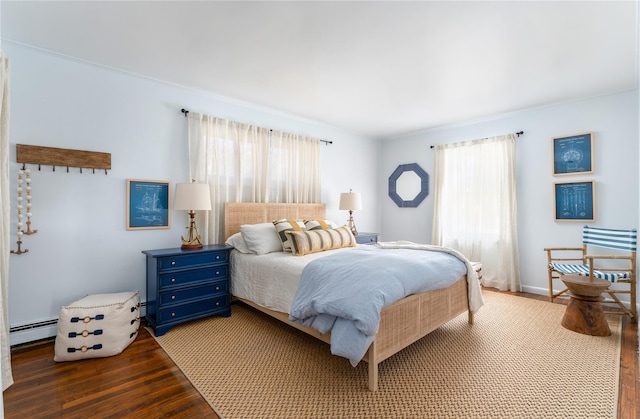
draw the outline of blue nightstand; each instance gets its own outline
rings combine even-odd
[[[181,250],[181,248],[150,250],[143,251],[147,259],[147,295],[146,318],[149,325],[154,329],[156,336],[161,336],[174,326],[192,320],[217,314],[227,317],[231,315],[229,284],[229,254],[232,247],[221,245],[205,245],[202,249],[192,250]]]

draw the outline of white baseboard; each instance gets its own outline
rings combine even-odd
[[[523,292],[527,292],[540,295],[548,295],[548,289],[546,288],[535,287],[523,285],[522,288]]]
[[[543,295],[547,296],[548,294],[548,289],[546,288],[535,287],[529,286],[524,286],[523,284],[522,289],[523,291],[535,294]],[[620,298],[621,301],[627,305],[629,305],[629,299]],[[638,302],[636,308],[636,312],[640,314],[640,302]],[[611,303],[613,307],[614,306],[618,306],[615,303]],[[558,292],[560,290],[554,290],[554,292]],[[639,338],[640,340],[640,335]]]

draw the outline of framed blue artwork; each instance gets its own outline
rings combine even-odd
[[[552,138],[552,148],[553,164],[552,173],[554,176],[594,173],[594,155],[593,132],[586,132],[568,136]]]
[[[555,221],[585,221],[594,222],[596,218],[595,194],[595,181],[589,180],[587,181],[565,182],[558,182],[554,183],[554,201]]]
[[[127,230],[160,229],[171,227],[170,212],[170,197],[171,193],[169,181],[140,180],[136,179],[127,179],[126,227]]]

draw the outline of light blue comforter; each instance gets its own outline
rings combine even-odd
[[[381,309],[409,295],[448,287],[467,272],[465,263],[453,255],[441,252],[410,249],[384,249],[374,246],[363,246],[351,251],[338,253],[310,262],[304,269],[290,313],[290,320],[325,333],[331,331],[331,353],[350,359],[351,365],[356,366],[363,357],[378,331]]]

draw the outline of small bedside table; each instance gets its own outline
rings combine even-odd
[[[178,248],[143,251],[147,259],[147,295],[146,320],[158,336],[165,334],[171,327],[192,320],[217,314],[227,317],[231,315],[229,288],[229,254],[232,247],[221,245],[206,245],[200,250],[182,250]]]
[[[374,244],[378,242],[378,239],[379,233],[363,232],[358,232],[358,236],[355,236],[356,242],[356,243],[361,244]]]

